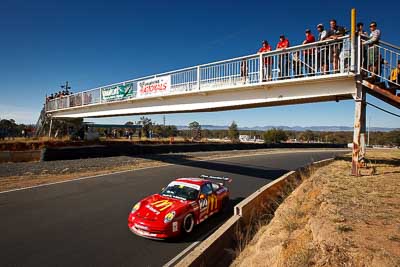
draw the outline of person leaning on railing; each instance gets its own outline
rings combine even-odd
[[[304,52],[304,61],[308,75],[312,75],[315,74],[316,70],[315,69],[315,59],[314,48],[310,48],[312,49],[306,49]],[[306,38],[303,42],[303,44],[315,43],[315,38],[310,29],[306,29],[305,34]]]
[[[330,46],[331,47],[330,52],[330,61],[333,65],[333,69],[334,73],[340,72],[339,71],[339,56],[343,48],[343,44],[341,41]],[[330,29],[327,33],[326,39],[329,39],[336,40],[340,37],[344,36],[346,31],[344,27],[340,26],[338,26],[336,21],[337,20],[334,19],[330,20]]]
[[[363,45],[367,46],[368,50],[367,59],[363,59],[368,62],[368,70],[374,74],[379,75],[379,61],[380,63],[379,49],[378,45],[381,37],[381,33],[379,29],[377,29],[377,23],[373,21],[373,22],[370,23],[370,30],[371,32],[367,41],[363,42]]]
[[[324,45],[318,44],[319,48],[317,50],[317,68],[320,73],[325,74],[326,74],[328,70],[329,58],[329,57],[326,45]],[[320,23],[320,24],[317,25],[318,35],[318,41],[321,41],[326,40],[327,35],[327,31],[324,29],[324,25]]]
[[[280,71],[280,77],[283,78],[287,76],[289,76],[289,58],[287,53],[283,53],[286,48],[289,48],[290,44],[289,45],[289,41],[284,35],[280,35],[279,41],[276,48],[278,50],[283,50],[281,54],[278,57],[278,64]]]
[[[268,81],[272,79],[272,58],[268,57],[265,57],[264,60],[263,69],[263,73],[262,78],[263,76],[263,81],[266,81],[268,78]],[[262,46],[258,51],[258,53],[263,53],[268,52],[272,50],[267,40],[265,40],[262,42]]]

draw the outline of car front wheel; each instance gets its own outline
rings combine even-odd
[[[194,219],[193,214],[189,213],[184,217],[182,226],[183,230],[184,233],[187,234],[191,232],[192,232],[194,225]]]

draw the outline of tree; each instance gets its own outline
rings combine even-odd
[[[151,127],[153,124],[150,118],[149,118],[142,116],[139,121],[139,125],[140,123],[142,126],[142,132],[147,138],[151,135],[150,134]]]
[[[196,121],[192,121],[194,122],[189,123],[189,129],[190,129],[192,133],[192,137],[194,140],[198,140],[201,139],[201,125]]]
[[[306,131],[302,133],[300,138],[301,140],[309,142],[315,139],[315,135],[313,131],[309,130],[306,130]]]
[[[239,137],[239,133],[237,124],[236,124],[234,120],[229,127],[228,131],[228,135],[232,142],[238,141]]]
[[[152,129],[154,136],[159,137],[165,137],[165,132],[163,126],[156,124],[158,125],[154,125],[153,124]]]
[[[165,133],[165,137],[176,137],[178,135],[178,131],[176,126],[174,125],[169,125],[165,127],[164,126]]]
[[[272,128],[264,133],[264,142],[267,143],[278,143],[282,141],[286,141],[287,140],[287,136],[285,132],[281,129]]]
[[[400,146],[400,130],[394,130],[387,133],[386,132],[387,139],[387,143],[392,144],[390,145]]]

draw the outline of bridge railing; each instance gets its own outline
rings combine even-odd
[[[294,79],[348,73],[350,62],[350,38],[346,36],[335,40],[330,40],[292,47],[282,50],[278,50],[220,61],[135,79],[100,87],[51,100],[46,103],[46,111],[52,111],[84,106],[102,104],[119,101],[129,101],[136,98],[157,97],[205,90],[217,90],[227,88],[244,87],[259,84],[268,83],[280,80]]]
[[[395,75],[394,80],[391,79],[391,72],[398,67],[400,59],[400,47],[391,44],[383,41],[379,41],[379,44],[371,45],[363,45],[361,53],[365,54],[364,55],[360,63],[360,66],[364,75],[371,78],[375,82],[381,82],[385,83],[388,88],[393,87],[399,88],[400,84],[399,75]]]

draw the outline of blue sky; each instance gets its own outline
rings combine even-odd
[[[400,45],[398,22],[399,2],[395,1],[379,6],[376,1],[237,1],[149,1],[99,1],[88,2],[71,0],[67,1],[39,1],[1,0],[0,8],[0,118],[15,118],[17,122],[32,123],[36,121],[45,95],[59,90],[59,86],[67,80],[71,83],[74,92],[151,74],[254,53],[258,50],[261,40],[267,39],[274,47],[281,32],[288,37],[292,45],[299,44],[303,41],[305,28],[309,28],[316,32],[315,27],[319,22],[328,27],[329,19],[336,18],[339,24],[349,28],[351,7],[357,8],[358,19],[367,25],[372,20],[377,21],[385,41]],[[354,104],[351,100],[337,103],[333,102],[210,113],[167,114],[167,123],[185,125],[194,120],[203,124],[226,125],[235,120],[239,126],[274,125],[302,126],[321,125],[336,125],[353,126]],[[400,119],[369,107],[367,112],[371,119],[371,126],[382,127],[400,127]],[[139,116],[131,116],[110,119],[90,120],[105,123],[121,123],[138,120]],[[368,100],[395,113],[399,111],[369,96]],[[162,115],[149,116],[157,122],[162,123]]]

